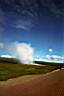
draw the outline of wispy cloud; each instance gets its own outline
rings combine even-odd
[[[56,2],[52,0],[40,0],[45,9],[47,8],[52,14],[53,15],[58,16],[56,17],[63,16],[64,16],[64,1],[62,0],[60,0],[60,3]]]
[[[17,20],[14,25],[15,28],[19,29],[28,30],[33,29],[31,28],[35,25],[31,22],[33,21],[27,20]]]
[[[4,48],[4,43],[1,43],[0,41],[0,48]]]
[[[49,56],[51,55],[46,55],[46,58],[49,60],[64,60],[64,56],[53,55]]]

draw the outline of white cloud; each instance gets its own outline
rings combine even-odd
[[[53,49],[49,49],[49,52],[53,52]]]
[[[46,55],[46,58],[49,60],[64,60],[64,56],[53,55],[49,56],[51,55]]]
[[[50,55],[46,55],[46,58],[49,59],[50,59]]]
[[[46,55],[44,59],[43,60],[43,61],[48,62],[52,62],[59,63],[63,63],[64,59],[64,56],[54,55]]]
[[[9,55],[1,55],[0,57],[9,58],[15,58],[13,56]]]

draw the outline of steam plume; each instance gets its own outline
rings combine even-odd
[[[33,56],[34,50],[31,46],[30,44],[24,43],[20,43],[16,42],[12,44],[8,47],[8,49],[9,51],[14,53],[17,59],[18,58],[19,59],[21,63],[26,64],[34,63],[33,62]]]

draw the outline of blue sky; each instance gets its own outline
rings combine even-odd
[[[45,0],[41,1],[43,0],[30,0],[30,2],[27,0],[27,2],[24,0],[25,1],[19,0],[0,0],[0,42],[6,44],[10,44],[11,42],[15,42],[17,41],[22,43],[24,43],[22,42],[31,44],[32,47],[36,50],[35,52],[35,56],[44,57],[48,54],[51,55],[56,55],[63,56],[64,54],[64,44],[63,46],[64,38],[63,40],[64,32],[64,13],[63,11],[64,7],[63,5],[64,1],[62,0],[60,1],[56,0],[52,1],[54,0],[49,0],[45,2]],[[0,53],[1,55],[5,54],[9,54],[7,50],[6,52],[6,49],[0,49]],[[49,49],[57,50],[56,51],[55,53],[55,51],[51,53],[50,54]]]

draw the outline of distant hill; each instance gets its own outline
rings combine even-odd
[[[50,65],[55,66],[55,65],[59,65],[62,64],[60,65],[64,66],[64,63],[61,63],[50,62],[38,61],[33,61],[38,64]]]
[[[20,63],[19,60],[18,60],[15,58],[8,58],[0,57],[0,63],[10,63],[13,64],[11,63],[16,64]]]

